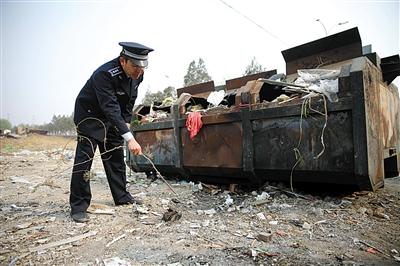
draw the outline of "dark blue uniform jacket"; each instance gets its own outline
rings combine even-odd
[[[91,76],[82,89],[76,99],[74,113],[74,122],[77,127],[78,133],[92,137],[100,141],[105,141],[106,131],[112,130],[116,130],[119,135],[129,132],[129,130],[125,123],[130,123],[132,115],[132,111],[137,95],[137,88],[143,79],[143,75],[137,80],[127,77],[120,64],[118,57],[99,67]]]

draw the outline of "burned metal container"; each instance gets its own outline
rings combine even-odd
[[[179,95],[190,93],[190,98],[195,102],[203,102],[212,91],[224,89],[229,103],[223,108],[212,108],[203,112],[202,118],[203,126],[197,136],[192,140],[185,125],[187,117],[186,110],[188,102],[179,102],[168,110],[170,116],[164,120],[135,126],[132,131],[146,155],[150,156],[158,169],[165,175],[177,175],[203,181],[218,183],[260,183],[267,180],[303,182],[345,184],[354,185],[362,189],[375,189],[383,185],[385,177],[399,175],[400,163],[400,109],[398,88],[390,82],[400,73],[398,56],[381,59],[374,53],[363,54],[360,36],[357,27],[282,52],[286,62],[286,80],[289,84],[297,78],[297,70],[314,68],[340,70],[338,79],[339,89],[337,102],[329,102],[320,97],[310,101],[307,115],[304,114],[304,99],[294,97],[279,84],[260,82],[259,78],[267,79],[276,74],[274,70],[226,81],[226,86],[215,87],[213,82],[195,85],[177,90]],[[142,156],[133,156],[128,153],[127,164],[136,171],[148,171],[152,169],[151,164]],[[271,102],[282,93],[291,96],[290,100]],[[146,107],[139,106],[134,111],[139,120]]]

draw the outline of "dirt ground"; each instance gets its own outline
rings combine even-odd
[[[375,192],[360,191],[343,194],[324,192],[299,192],[294,195],[283,184],[269,183],[256,191],[244,191],[240,187],[234,192],[228,192],[227,188],[176,180],[169,180],[177,196],[159,179],[152,183],[141,173],[130,173],[128,188],[132,195],[143,200],[144,205],[114,206],[100,158],[95,159],[91,177],[92,199],[90,221],[86,224],[75,224],[69,216],[68,202],[70,177],[75,142],[64,138],[45,136],[32,136],[17,140],[1,139],[0,175],[0,265],[235,265],[400,265],[400,177],[385,179],[385,187]]]

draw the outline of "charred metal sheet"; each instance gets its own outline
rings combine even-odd
[[[231,112],[229,113],[224,113],[212,115],[206,115],[202,117],[202,121],[204,125],[210,124],[218,124],[229,123],[242,120],[239,112]]]
[[[373,52],[375,53],[371,53],[365,54],[363,55],[368,58],[375,66],[379,66],[380,64],[380,59],[378,55],[376,54],[378,53]]]
[[[295,173],[299,171],[326,171],[352,174],[353,170],[354,157],[353,159],[352,120],[351,112],[346,112],[334,112],[329,114],[328,121],[329,121],[324,134],[325,151],[320,158],[316,159],[315,158],[323,148],[321,142],[321,136],[322,130],[325,120],[324,116],[318,115],[302,119],[301,132],[300,131],[300,116],[295,117],[291,116],[258,120],[252,122],[254,141],[253,139],[255,168],[259,170],[271,170],[290,171],[296,163],[296,159],[294,151],[298,144],[300,136],[301,138],[299,149],[302,159],[295,169]],[[287,181],[290,175],[285,175]],[[321,179],[325,177],[320,176]]]
[[[180,131],[179,110],[180,106],[176,105],[174,105],[172,111],[173,109],[172,115],[173,113],[173,127],[174,125],[173,132],[173,139],[176,150],[174,161],[175,161],[176,172],[181,174],[181,175],[185,177],[187,175],[186,174],[183,170],[183,163],[182,159],[183,157],[182,152],[181,129]]]
[[[382,70],[382,74],[383,80],[389,84],[398,76],[400,75],[400,60],[399,55],[394,55],[389,57],[383,58],[381,59],[381,63],[380,65]]]
[[[247,107],[241,111],[242,123],[243,134],[242,147],[243,151],[242,155],[243,159],[243,171],[251,173],[251,175],[254,175],[254,156],[253,135],[253,130],[251,125],[250,114],[249,115],[250,111]]]
[[[396,55],[394,55],[387,57],[381,59],[381,64],[385,64],[383,65],[393,63],[398,63],[400,62],[400,58],[398,54]]]
[[[229,123],[213,125],[203,125],[200,131],[193,140],[190,139],[187,128],[182,128],[181,130],[183,153],[183,167],[207,167],[214,168],[214,172],[221,168],[231,168],[242,169],[242,126],[240,122],[232,122],[234,123]]]
[[[172,120],[167,120],[169,121],[162,121],[154,123],[150,123],[134,126],[133,129],[136,132],[143,131],[147,131],[163,129],[168,128],[173,128],[173,124]]]
[[[133,114],[140,118],[141,117],[145,116],[145,115],[149,114],[150,110],[150,106],[140,105],[137,106],[136,105],[132,111]],[[153,111],[157,111],[160,110],[169,113],[171,112],[170,108],[172,107],[168,106],[164,107],[159,107],[155,105],[152,107]],[[161,104],[160,102],[159,104]]]
[[[251,121],[252,120],[275,118],[282,118],[290,116],[299,116],[301,113],[301,102],[295,105],[289,106],[282,106],[271,108],[267,108],[256,110],[252,110],[250,114]],[[351,110],[352,108],[352,98],[342,98],[340,102],[334,103],[327,103],[328,112],[342,111]],[[324,112],[323,107],[323,103],[322,98],[320,101],[316,100],[314,101],[313,108],[321,112]]]
[[[178,97],[183,93],[188,93],[194,96],[195,96],[202,93],[211,92],[215,90],[214,81],[208,81],[208,82],[197,84],[190,86],[177,89],[177,93]]]
[[[282,51],[282,54],[286,63],[286,73],[287,75],[295,73],[299,69],[304,69],[317,68],[323,65],[327,65],[357,57],[362,56],[362,52],[361,39],[359,33],[358,28],[354,28],[311,42],[292,48]]]
[[[151,158],[156,165],[161,166],[174,166],[174,158],[176,157],[177,149],[174,140],[174,129],[163,129],[161,130],[145,131],[139,132],[135,132],[135,138],[142,146],[142,150],[144,154]],[[148,165],[150,168],[151,166],[147,160],[140,156],[135,157],[137,165]]]
[[[275,70],[269,70],[271,71],[267,71],[242,77],[228,80],[226,80],[226,89],[227,91],[240,88],[241,87],[245,85],[246,85],[247,82],[252,80],[256,80],[259,78],[268,78],[277,73],[277,71]]]
[[[350,74],[350,84],[353,94],[352,100],[353,104],[352,108],[353,134],[352,138],[354,145],[354,155],[353,155],[355,163],[354,166],[354,171],[353,173],[357,181],[359,186],[367,189],[371,189],[370,181],[368,175],[368,157],[366,144],[367,142],[366,126],[365,113],[363,77],[363,73],[360,69],[359,71],[355,71]],[[364,179],[368,176],[368,180]]]

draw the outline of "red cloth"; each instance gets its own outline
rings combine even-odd
[[[203,124],[201,120],[202,115],[201,114],[200,112],[190,112],[186,121],[186,126],[188,130],[190,133],[190,137],[193,141],[193,138],[197,135],[201,128]]]

